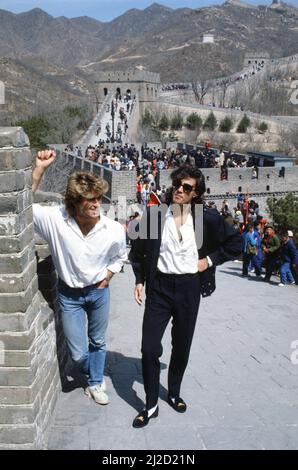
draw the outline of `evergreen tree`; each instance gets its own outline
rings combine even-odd
[[[173,130],[177,130],[181,129],[184,123],[182,115],[178,112],[176,115],[175,114],[171,120],[171,129]]]
[[[215,116],[213,112],[211,111],[207,117],[204,123],[203,127],[204,129],[213,130],[211,131],[215,130],[215,129],[217,125],[217,121]]]
[[[49,112],[46,114],[40,114],[36,116],[33,116],[28,119],[19,121],[14,125],[22,127],[29,138],[31,147],[38,149],[44,148],[48,143],[70,143],[74,135],[78,129],[87,129],[92,121],[92,114],[88,107],[72,107],[68,106],[61,111],[53,112]]]
[[[28,136],[30,141],[30,146],[37,149],[44,148],[47,143],[46,141],[46,137],[50,131],[50,127],[47,121],[46,115],[38,115],[25,120],[21,120],[16,123],[16,126],[22,126],[25,132]]]
[[[152,125],[153,121],[153,117],[148,109],[145,109],[144,116],[143,114],[142,121],[142,126],[146,127],[150,127]]]
[[[164,114],[163,114],[159,122],[159,125],[158,126],[160,130],[166,131],[168,129],[169,125],[169,121],[168,117]]]
[[[247,130],[250,125],[250,120],[247,116],[246,113],[243,118],[241,120],[237,128],[237,132],[240,133],[246,133]]]
[[[200,116],[196,113],[192,113],[187,117],[186,122],[186,127],[191,130],[197,130],[201,129],[202,125],[202,120]]]
[[[221,122],[219,128],[220,131],[223,132],[229,133],[231,130],[233,126],[233,120],[226,116]]]
[[[293,231],[296,244],[298,243],[298,197],[290,192],[286,197],[277,199],[278,198],[267,198],[267,205],[269,210],[270,218],[273,222],[275,228],[278,233],[284,230],[291,230]]]
[[[265,124],[264,120],[257,128],[259,132],[264,133],[268,130],[268,126],[266,122]]]

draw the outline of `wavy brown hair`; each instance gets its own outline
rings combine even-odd
[[[109,187],[108,183],[104,179],[89,172],[83,171],[76,171],[70,175],[68,180],[67,187],[65,195],[65,206],[68,213],[71,217],[75,217],[76,208],[83,198],[90,199],[101,196],[107,193]]]

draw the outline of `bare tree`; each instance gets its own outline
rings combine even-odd
[[[281,142],[279,150],[287,154],[291,154],[295,153],[295,150],[297,153],[298,147],[298,134],[297,129],[293,129],[287,128],[284,126],[280,126],[279,129],[279,134],[281,138]]]
[[[211,87],[212,83],[209,76],[205,71],[201,70],[197,72],[192,71],[187,74],[187,80],[191,85],[192,90],[194,94],[196,101],[200,103],[200,104],[204,104],[204,98],[208,91]]]
[[[224,107],[225,105],[225,101],[228,89],[230,84],[229,83],[226,79],[221,85],[220,88],[220,106]]]

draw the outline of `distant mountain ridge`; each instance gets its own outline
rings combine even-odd
[[[138,68],[160,73],[162,81],[169,82],[189,81],[189,76],[198,76],[202,74],[208,78],[229,75],[241,69],[245,52],[267,52],[274,58],[288,56],[298,52],[298,9],[283,2],[274,1],[271,6],[259,5],[252,5],[241,0],[227,0],[224,4],[200,8],[182,8],[174,9],[155,3],[143,10],[137,8],[128,10],[122,15],[109,22],[102,22],[86,16],[75,18],[59,17],[55,18],[39,8],[20,14],[16,14],[0,9],[0,57],[9,59],[6,63],[7,71],[2,63],[0,70],[0,80],[5,82],[7,90],[14,95],[21,89],[20,95],[26,96],[24,85],[33,73],[33,83],[44,73],[47,85],[40,97],[45,96],[45,103],[50,103],[56,93],[62,100],[64,88],[68,102],[73,95],[75,101],[93,93],[93,84],[98,71]],[[215,44],[203,44],[202,39],[204,33],[213,33],[215,40]]]
[[[133,8],[110,22],[103,22],[87,17],[70,18],[62,17],[55,18],[38,8],[17,15],[0,9],[0,56],[25,59],[29,60],[36,56],[65,67],[83,66],[85,71],[92,73],[99,70],[134,67],[139,66],[155,71],[159,71],[166,80],[173,75],[179,77],[181,66],[186,66],[195,71],[204,65],[211,74],[216,72],[215,62],[219,72],[231,73],[241,66],[244,53],[248,51],[258,51],[260,47],[274,57],[285,56],[298,51],[298,9],[282,2],[274,2],[271,7],[251,5],[240,0],[227,0],[224,4],[196,9],[186,8],[174,9],[155,3],[143,10]],[[215,44],[211,47],[202,44],[202,34],[211,31],[215,36]]]

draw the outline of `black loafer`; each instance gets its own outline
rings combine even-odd
[[[169,397],[168,398],[168,404],[176,411],[180,413],[182,413],[186,412],[187,406],[183,399],[179,397],[180,398],[176,398],[172,399]]]
[[[148,416],[148,412],[147,410],[143,410],[142,412],[137,415],[133,422],[132,426],[135,428],[141,428],[146,426],[149,422],[151,418],[153,418],[157,417],[159,412],[159,408],[157,407],[153,414],[149,417]]]

